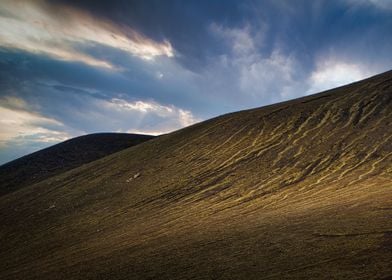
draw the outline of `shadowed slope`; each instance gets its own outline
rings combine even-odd
[[[270,106],[225,115],[149,141],[7,195],[0,198],[1,240],[6,240],[0,247],[0,279],[295,279],[385,279],[392,274],[392,218],[392,164],[391,128],[392,112],[392,71],[363,81],[312,96]]]
[[[25,156],[0,166],[0,196],[8,193],[27,185],[33,184],[61,173],[98,159],[108,155],[141,143],[153,138],[153,136],[145,135],[118,133],[97,133],[74,138]]]

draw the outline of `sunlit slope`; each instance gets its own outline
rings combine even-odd
[[[0,235],[2,242],[0,250],[0,279],[388,279],[392,273],[392,71],[364,81],[312,96],[266,107],[225,115],[149,141],[0,198]]]
[[[80,166],[124,149],[144,142],[153,138],[153,136],[147,135],[120,133],[97,133],[76,137],[9,162],[0,166],[0,195],[3,195],[28,185],[42,181],[53,176]]]

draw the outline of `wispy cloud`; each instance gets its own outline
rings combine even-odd
[[[254,104],[261,105],[294,97],[301,93],[300,83],[295,75],[300,72],[301,66],[293,55],[284,53],[278,46],[269,51],[264,51],[263,47],[264,41],[264,31],[267,27],[261,24],[259,28],[250,28],[248,24],[241,28],[230,28],[214,24],[209,28],[213,34],[227,44],[228,48],[227,52],[219,57],[216,62],[211,64],[208,70],[213,73],[224,73],[225,77],[218,77],[217,80],[224,81],[230,81],[231,90],[235,99],[242,102],[246,101],[248,107]],[[224,85],[220,85],[220,91],[224,92],[227,96],[229,92],[222,89]],[[217,74],[211,77],[215,78]],[[241,96],[240,100],[237,95]]]
[[[388,0],[345,0],[349,3],[353,5],[372,5],[377,8],[385,10],[388,10],[392,12],[392,1]]]
[[[118,98],[114,98],[110,100],[103,100],[99,102],[99,106],[107,116],[115,117],[120,127],[116,129],[134,133],[144,133],[157,135],[170,132],[193,124],[202,120],[193,115],[190,111],[179,108],[172,105],[169,106],[160,104],[154,101],[129,101]],[[118,122],[121,121],[128,124],[129,129],[122,129],[125,125]]]
[[[0,147],[6,147],[10,142],[23,141],[24,139],[33,138],[35,142],[54,143],[65,140],[70,137],[67,133],[63,131],[63,124],[57,120],[43,116],[36,112],[29,110],[25,101],[22,99],[14,97],[5,97],[0,100]]]
[[[78,61],[93,66],[115,69],[117,67],[103,58],[95,57],[82,50],[81,46],[101,45],[117,49],[142,59],[150,60],[158,56],[172,57],[175,53],[169,41],[156,42],[146,37],[127,26],[119,26],[110,21],[94,17],[89,13],[66,6],[55,7],[44,1],[24,1],[4,0],[0,4],[0,46],[18,49],[34,53],[44,54],[57,59],[68,61]]]
[[[164,105],[152,100],[137,100],[131,101],[121,98],[103,99],[91,97],[87,97],[90,105],[82,111],[71,108],[67,109],[77,122],[67,118],[62,123],[55,117],[47,115],[38,106],[30,105],[22,98],[13,96],[6,96],[0,99],[0,164],[14,158],[57,143],[82,134],[95,132],[110,131],[158,135],[167,133],[193,124],[202,120],[193,115],[192,112],[172,105]],[[94,129],[83,131],[86,126],[94,125]]]
[[[345,62],[344,60],[330,57],[320,59],[317,63],[316,69],[312,72],[308,79],[308,87],[307,94],[311,94],[315,93],[340,86],[360,80],[370,76],[375,73],[368,68],[360,64],[361,63]]]

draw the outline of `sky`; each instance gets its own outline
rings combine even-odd
[[[0,0],[0,164],[73,137],[95,132],[121,132],[151,134],[157,135],[173,131],[224,113],[262,106],[314,93],[359,80],[392,69],[392,0],[237,0],[154,0],[142,1],[110,0]]]

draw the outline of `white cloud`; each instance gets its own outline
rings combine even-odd
[[[302,93],[302,86],[296,78],[296,74],[301,70],[301,67],[293,55],[286,54],[277,46],[270,52],[263,52],[264,31],[268,28],[263,24],[256,33],[247,25],[242,28],[237,28],[231,29],[213,24],[210,28],[211,32],[217,37],[225,41],[229,51],[225,54],[220,56],[218,60],[211,64],[208,71],[212,73],[222,73],[223,77],[216,77],[216,74],[211,76],[210,84],[216,84],[215,80],[225,82],[229,81],[230,89],[227,89],[227,84],[220,84],[216,85],[218,91],[224,91],[228,97],[231,90],[233,102],[244,102],[244,107],[255,106],[259,106],[295,97]]]
[[[128,102],[126,100],[117,98],[113,98],[110,102],[105,102],[106,106],[111,107],[116,110],[120,110],[121,111],[126,110],[133,111],[137,111],[141,113],[154,112],[162,113],[163,111],[167,111],[171,112],[172,110],[171,108],[159,105],[159,104],[154,103],[150,103],[142,101]]]
[[[118,98],[114,98],[110,100],[102,100],[97,102],[103,117],[107,119],[111,119],[116,123],[117,127],[111,128],[119,131],[123,131],[135,133],[152,134],[156,135],[170,132],[193,124],[200,121],[200,119],[195,117],[190,111],[179,108],[172,105],[169,106],[160,104],[154,101],[143,101],[139,100],[133,102]]]
[[[146,101],[142,100],[130,101],[121,98],[113,98],[109,100],[97,99],[90,96],[88,102],[89,106],[81,110],[63,107],[62,111],[68,111],[70,115],[61,122],[32,109],[33,107],[21,98],[10,96],[0,98],[0,163],[7,161],[82,134],[97,132],[112,131],[158,135],[170,132],[193,124],[202,120],[193,115],[190,111],[171,105],[164,105],[150,100]],[[82,131],[87,128],[87,132]]]
[[[392,11],[392,1],[390,0],[346,0],[349,4],[354,5],[372,5],[377,8],[385,10],[389,10]]]
[[[273,98],[289,98],[293,92],[292,92],[296,87],[296,82],[294,78],[296,63],[292,57],[283,55],[279,50],[274,50],[270,56],[266,57],[260,57],[248,63],[242,63],[241,68],[240,83],[240,87],[243,92],[247,92],[253,94],[254,96],[258,96],[266,98],[271,98],[269,95],[275,95]]]
[[[164,75],[162,72],[157,72],[156,75],[157,79],[163,79]]]
[[[121,130],[115,131],[121,133],[126,133],[137,134],[150,135],[157,136],[162,135],[167,133],[167,131],[158,130],[150,129],[143,130],[135,129],[130,129],[125,131]]]
[[[211,32],[226,41],[230,51],[211,64],[208,70],[215,75],[208,75],[212,77],[210,84],[217,80],[229,82],[229,86],[222,84],[218,84],[216,91],[225,92],[226,97],[230,97],[230,91],[234,91],[231,96],[238,106],[243,101],[246,107],[254,106],[260,106],[319,92],[361,80],[380,72],[380,66],[376,64],[363,64],[339,57],[332,51],[319,57],[314,70],[307,71],[294,55],[283,53],[278,46],[268,53],[262,53],[263,34],[253,35],[248,25],[243,28],[228,29],[214,24],[211,28]],[[215,77],[217,73],[222,73],[223,76]]]
[[[94,57],[77,48],[76,45],[85,44],[97,44],[115,48],[123,51],[131,55],[150,60],[157,56],[164,56],[171,57],[175,54],[169,41],[159,43],[147,38],[128,27],[118,26],[111,22],[95,18],[88,14],[78,10],[65,6],[56,7],[60,10],[53,11],[53,7],[43,1],[24,1],[3,0],[0,6],[0,28],[0,46],[19,49],[34,53],[40,53],[45,54],[57,59],[69,61],[77,61],[94,66],[116,69],[116,67],[109,62],[99,58]]]
[[[231,47],[233,52],[237,55],[246,55],[254,53],[256,50],[256,40],[261,42],[261,31],[255,34],[250,34],[250,26],[247,25],[242,28],[226,28],[217,24],[213,23],[210,27],[211,32],[227,41],[227,42]]]
[[[14,97],[5,97],[0,100],[0,147],[4,148],[12,142],[20,141],[24,141],[29,138],[34,138],[34,142],[53,143],[65,140],[70,137],[67,133],[63,132],[63,124],[57,120],[46,117],[34,112],[28,110],[26,102],[22,99]]]
[[[380,8],[385,9],[392,10],[392,1],[390,0],[367,0],[370,2]]]
[[[179,124],[183,127],[189,126],[197,122],[202,121],[199,119],[194,117],[192,113],[189,111],[181,109],[177,109],[178,112],[178,116]]]
[[[374,74],[367,68],[362,65],[354,63],[349,62],[345,62],[341,60],[334,58],[325,58],[320,60],[317,64],[316,68],[311,74],[308,80],[309,88],[307,92],[309,94],[315,93],[347,84],[357,81],[361,80]]]

